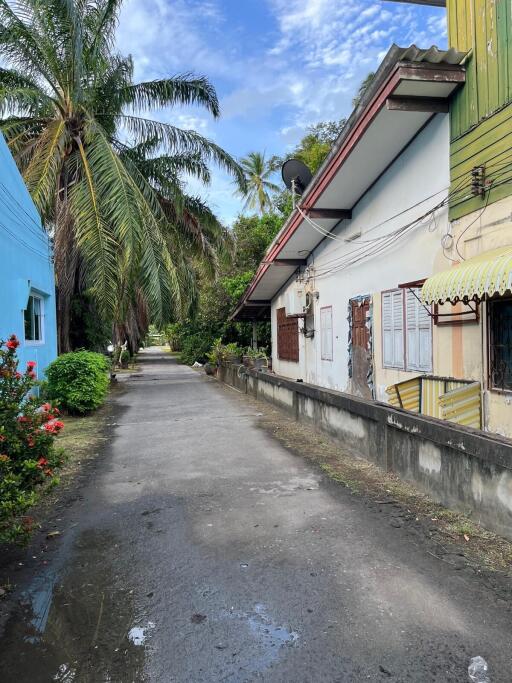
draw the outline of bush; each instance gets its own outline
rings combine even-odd
[[[0,341],[0,542],[24,540],[30,532],[33,520],[22,515],[37,501],[37,487],[47,480],[55,482],[54,469],[62,463],[62,455],[54,449],[53,444],[55,437],[65,425],[57,419],[59,411],[48,403],[41,405],[41,400],[34,395],[33,390],[36,385],[33,361],[28,362],[24,372],[19,372],[16,351],[19,342],[13,334],[7,342]]]
[[[207,336],[200,332],[199,332],[184,338],[182,344],[182,349],[179,358],[180,362],[185,364],[192,365],[195,361],[203,363],[207,360],[208,354],[214,340],[209,336]]]
[[[63,354],[50,364],[46,371],[48,382],[48,396],[72,414],[83,414],[93,411],[103,403],[107,394],[109,383],[109,360],[101,354],[82,350],[74,352]]]

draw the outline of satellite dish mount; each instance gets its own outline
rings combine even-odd
[[[295,208],[296,195],[302,195],[312,178],[311,170],[301,160],[292,158],[285,161],[282,167],[282,178],[286,186],[292,193],[293,208]]]

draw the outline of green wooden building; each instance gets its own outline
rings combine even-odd
[[[449,46],[467,53],[466,63],[466,83],[453,97],[450,109],[451,123],[451,145],[450,154],[451,186],[450,219],[455,220],[481,210],[498,201],[512,196],[512,0],[404,0],[409,3],[447,7]]]

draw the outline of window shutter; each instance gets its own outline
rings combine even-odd
[[[425,307],[418,302],[419,354],[419,368],[425,371],[432,372],[432,319]]]
[[[321,359],[331,361],[333,360],[333,350],[332,327],[332,307],[325,307],[320,309],[321,346]]]
[[[417,301],[414,295],[410,290],[406,290],[406,315],[407,359],[407,369],[419,370],[419,335]]]
[[[382,322],[383,344],[383,366],[393,366],[393,320],[392,309],[391,292],[385,292],[382,296]]]
[[[404,351],[403,328],[403,294],[402,290],[392,291],[393,327],[393,364],[395,367],[402,368],[404,367]]]
[[[432,328],[431,319],[428,313],[418,299],[420,294],[419,289],[412,291],[407,289],[406,296],[406,319],[407,341],[407,369],[411,370],[428,371],[432,371]]]

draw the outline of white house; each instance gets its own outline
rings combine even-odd
[[[422,303],[422,284],[434,273],[448,269],[454,260],[451,227],[448,220],[450,178],[449,163],[450,143],[449,98],[465,81],[464,54],[457,51],[391,47],[361,103],[353,113],[330,154],[300,198],[298,205],[268,250],[254,278],[235,311],[234,319],[272,319],[272,369],[278,375],[410,409],[472,426],[482,427],[480,370],[477,364],[454,375],[453,341],[467,323],[467,336],[478,336],[479,310],[470,303],[446,307]]]

